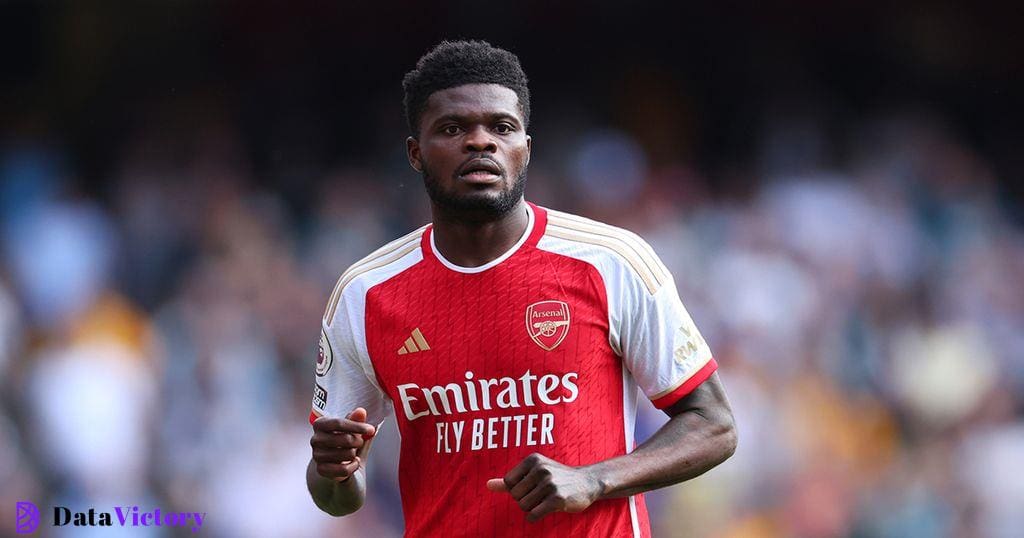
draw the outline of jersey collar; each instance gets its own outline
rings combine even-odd
[[[433,233],[433,224],[429,225],[423,234],[421,244],[425,257],[430,255],[445,267],[453,271],[466,274],[472,274],[484,272],[498,265],[511,257],[525,245],[536,246],[546,226],[546,211],[532,203],[526,202],[528,217],[527,226],[522,236],[511,248],[501,255],[487,263],[476,267],[466,267],[458,265],[448,260],[437,250]]]

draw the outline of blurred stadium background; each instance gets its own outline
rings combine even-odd
[[[309,406],[319,319],[334,280],[345,267],[380,244],[430,220],[420,180],[405,164],[400,79],[420,55],[443,37],[482,37],[519,54],[532,83],[534,154],[527,193],[532,201],[625,226],[648,238],[674,272],[684,300],[719,360],[741,430],[736,457],[701,479],[649,495],[656,536],[1020,536],[1024,527],[1024,181],[1024,66],[1017,8],[916,1],[901,4],[792,1],[754,8],[698,7],[665,9],[649,3],[565,2],[491,5],[463,2],[261,4],[178,2],[5,2],[0,9],[0,213],[0,535],[11,531],[16,500],[83,508],[127,504],[209,512],[203,533],[216,536],[399,536],[401,531],[394,424],[386,426],[370,462],[370,500],[356,516],[336,520],[316,511],[304,488]],[[649,406],[640,413],[638,437],[643,440],[666,419]]]

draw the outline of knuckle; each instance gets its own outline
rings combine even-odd
[[[538,464],[541,460],[541,455],[538,453],[534,452],[534,453],[529,454],[526,459],[529,463],[534,464]]]

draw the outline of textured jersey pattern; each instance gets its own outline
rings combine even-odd
[[[393,242],[353,266],[342,276],[325,313],[311,419],[319,415],[344,416],[358,405],[368,408],[370,420],[378,423],[393,412],[401,434],[400,485],[407,536],[650,536],[642,497],[599,501],[580,514],[555,513],[531,525],[509,495],[486,491],[486,480],[502,476],[533,451],[569,465],[585,465],[632,451],[637,388],[662,408],[672,404],[713,373],[715,363],[678,298],[671,276],[647,245],[636,236],[613,227],[530,205],[530,225],[512,254],[485,269],[461,270],[433,251],[430,226]]]

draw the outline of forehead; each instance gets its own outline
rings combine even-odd
[[[470,116],[503,114],[521,118],[518,96],[514,91],[504,86],[496,84],[467,84],[433,92],[428,99],[423,116],[423,120],[428,122],[437,117],[449,115]]]

